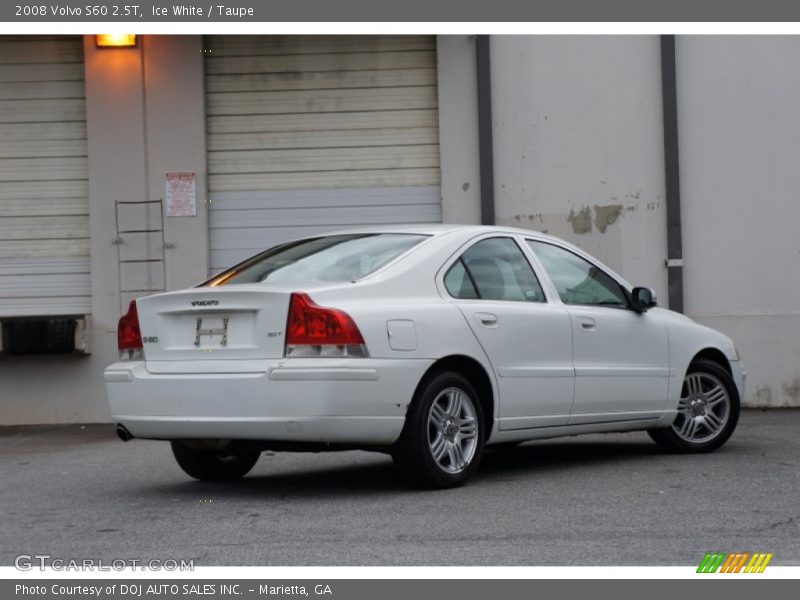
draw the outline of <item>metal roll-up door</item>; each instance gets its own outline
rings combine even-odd
[[[82,37],[0,36],[0,317],[86,314],[90,312],[90,285],[87,153],[83,45]]]
[[[209,36],[206,41],[206,87],[210,246],[211,271],[219,270],[276,243],[337,228],[358,225],[441,221],[438,126],[436,42],[433,36]]]

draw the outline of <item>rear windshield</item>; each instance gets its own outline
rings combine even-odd
[[[411,234],[357,234],[320,237],[291,242],[272,248],[229,269],[201,284],[213,286],[261,282],[286,283],[313,282],[317,281],[332,282],[355,281],[370,274],[422,241],[427,236]]]

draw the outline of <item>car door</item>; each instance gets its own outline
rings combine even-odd
[[[489,358],[498,382],[500,430],[523,429],[544,426],[562,425],[568,423],[573,394],[572,336],[570,317],[564,306],[547,302],[547,298],[526,256],[512,237],[495,236],[482,239],[465,250],[446,272],[443,282],[448,294],[457,305]]]
[[[668,343],[666,325],[656,314],[635,312],[630,307],[628,297],[622,285],[599,266],[562,246],[538,240],[526,240],[543,266],[570,315],[573,340],[573,357],[575,372],[575,396],[569,424],[624,420],[658,415],[664,409],[668,391]]]

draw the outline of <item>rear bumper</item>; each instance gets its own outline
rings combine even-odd
[[[207,438],[387,445],[397,440],[403,427],[406,410],[417,384],[433,361],[423,360],[338,359],[282,359],[273,361],[200,361],[180,364],[180,374],[174,363],[119,362],[108,367],[104,374],[109,404],[114,421],[125,426],[134,437],[156,439],[178,439]]]

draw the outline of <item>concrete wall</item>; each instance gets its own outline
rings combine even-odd
[[[596,256],[633,283],[654,287],[662,303],[666,305],[666,239],[659,39],[654,36],[493,36],[491,45],[497,223],[543,231],[567,239]]]
[[[800,37],[768,37],[680,36],[677,41],[677,73],[686,314],[733,337],[748,370],[748,405],[800,406],[800,234],[798,210],[800,195],[800,118]]]
[[[163,199],[165,171],[193,171],[197,173],[198,217],[164,218],[164,239],[175,247],[164,251],[167,289],[184,287],[203,279],[207,273],[207,223],[205,205],[205,139],[202,42],[201,36],[145,36],[134,49],[96,49],[93,35],[84,37],[88,142],[92,287],[92,354],[88,356],[6,356],[0,365],[3,385],[0,389],[0,423],[7,424],[108,421],[102,370],[117,358],[116,325],[126,299],[120,296],[120,270],[116,245],[115,202]],[[154,252],[161,253],[160,233],[150,241]]]

